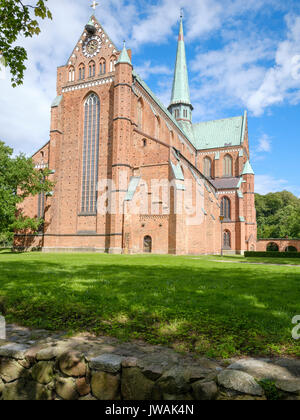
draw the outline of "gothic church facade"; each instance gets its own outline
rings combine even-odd
[[[250,164],[247,113],[239,117],[193,124],[182,19],[181,18],[171,103],[167,110],[133,68],[131,50],[119,51],[96,18],[92,16],[66,64],[57,70],[57,95],[51,107],[50,141],[32,156],[38,169],[47,167],[51,172],[50,178],[55,185],[51,193],[25,199],[22,209],[23,214],[45,220],[39,232],[19,232],[14,239],[16,248],[40,248],[44,251],[88,251],[117,253],[196,254],[241,253],[247,250],[255,250],[257,233],[254,193],[254,173]],[[170,195],[165,196],[163,189],[168,182]]]

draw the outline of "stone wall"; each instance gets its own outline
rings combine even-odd
[[[168,348],[157,346],[151,346],[141,342],[121,343],[114,339],[87,335],[81,335],[71,338],[66,338],[60,335],[49,335],[45,332],[14,328],[13,342],[0,342],[0,399],[5,400],[229,400],[262,400],[271,399],[300,400],[300,361],[291,359],[277,360],[259,360],[249,359],[218,362],[189,355],[183,356]]]

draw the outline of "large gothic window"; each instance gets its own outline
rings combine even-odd
[[[87,99],[84,106],[84,130],[83,153],[82,197],[81,212],[85,214],[96,214],[97,198],[97,187],[98,171],[99,149],[100,119],[100,101],[97,95],[91,94]]]
[[[224,176],[227,177],[231,177],[233,174],[233,161],[231,156],[230,155],[226,155],[224,158]]]
[[[223,219],[227,219],[230,220],[231,218],[231,203],[228,197],[223,197],[221,203],[221,216],[225,218]]]
[[[212,163],[210,158],[206,157],[204,160],[204,174],[207,178],[211,178],[212,174]]]

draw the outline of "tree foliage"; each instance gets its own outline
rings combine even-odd
[[[39,219],[26,217],[18,208],[25,198],[30,196],[34,196],[42,192],[48,193],[53,187],[53,183],[46,179],[50,173],[48,169],[36,171],[34,163],[32,159],[26,158],[23,154],[13,157],[13,150],[0,141],[0,238],[3,243],[6,238],[11,238],[15,229],[20,230],[25,230],[29,229],[34,231],[39,227],[42,221]]]
[[[14,87],[23,83],[24,76],[24,72],[26,69],[25,63],[27,59],[27,53],[24,47],[15,44],[19,36],[28,37],[32,37],[39,34],[41,30],[39,24],[38,19],[52,19],[52,15],[46,4],[47,0],[35,0],[33,5],[26,5],[20,0],[0,0],[0,53],[4,59],[7,66],[10,68],[12,85]]]
[[[296,197],[291,193],[286,191],[275,193],[271,193],[264,196],[262,195],[256,194],[256,208],[257,212],[258,234],[258,239],[269,238],[300,238],[300,199]]]

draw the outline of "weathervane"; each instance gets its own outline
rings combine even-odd
[[[98,3],[94,0],[93,0],[93,4],[91,6],[95,11],[96,9],[96,7],[100,4]]]

